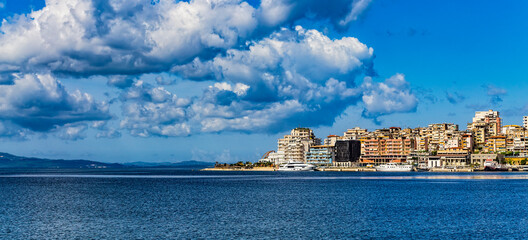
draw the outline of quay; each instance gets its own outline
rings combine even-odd
[[[201,171],[276,171],[276,169],[272,167],[262,167],[244,168],[237,168],[228,167],[224,168],[207,168],[199,170]]]
[[[317,171],[321,171],[338,172],[376,172],[376,169],[374,168],[361,168],[357,167],[353,168],[337,167],[332,167],[334,168],[318,168]]]

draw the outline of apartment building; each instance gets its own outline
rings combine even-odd
[[[285,135],[283,139],[278,139],[278,152],[284,152],[284,159],[279,159],[283,162],[278,162],[274,164],[280,164],[288,162],[305,162],[305,153],[309,151],[311,146],[316,145],[320,145],[321,141],[320,139],[316,138],[312,130],[308,128],[294,128],[289,135]]]
[[[480,111],[476,112],[472,122],[468,124],[467,129],[474,133],[475,138],[475,142],[477,145],[481,145],[485,144],[488,137],[493,136],[497,136],[501,132],[502,128],[502,121],[499,115],[499,111],[488,110],[490,111]]]

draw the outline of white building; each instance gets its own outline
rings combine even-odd
[[[320,139],[316,138],[312,130],[308,128],[296,128],[291,131],[290,135],[285,135],[284,138],[278,139],[278,149],[277,153],[282,152],[284,156],[276,164],[291,162],[306,162],[305,156],[306,152],[308,152],[311,146],[316,145],[320,145],[321,141]]]
[[[268,157],[269,161],[273,163],[277,166],[284,163],[287,163],[286,159],[285,161],[285,156],[283,151],[276,151],[278,152],[273,152],[268,155]]]
[[[528,116],[524,116],[523,119],[523,127],[526,129],[528,129]]]

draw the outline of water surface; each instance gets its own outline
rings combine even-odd
[[[523,239],[527,234],[528,174],[518,173],[390,173],[322,172],[289,173],[279,172],[213,172],[181,171],[166,169],[134,169],[130,170],[94,170],[16,171],[8,170],[0,171],[0,239],[102,239],[320,239]]]

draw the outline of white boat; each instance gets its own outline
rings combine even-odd
[[[286,164],[280,165],[280,167],[276,170],[281,171],[314,171],[316,167],[317,166],[313,165],[304,163],[302,163],[291,162]]]
[[[376,171],[385,172],[408,172],[412,171],[412,165],[408,164],[403,164],[390,163],[386,164],[380,165],[376,167]]]

